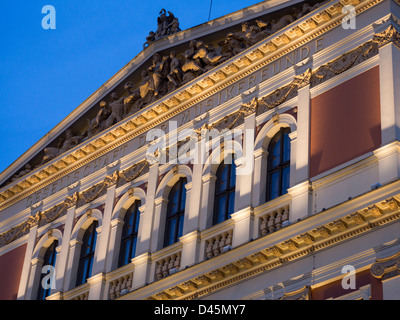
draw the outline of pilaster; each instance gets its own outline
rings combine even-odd
[[[146,199],[146,204],[144,214],[140,215],[139,229],[140,231],[136,251],[137,255],[140,255],[150,251],[151,245],[151,241],[153,233],[153,224],[155,204],[155,195],[158,183],[159,175],[159,165],[160,164],[156,163],[149,168],[149,176],[147,188]]]
[[[27,295],[28,283],[30,275],[31,263],[32,254],[36,243],[38,224],[40,218],[39,205],[31,209],[31,214],[28,220],[29,230],[29,234],[27,243],[21,275],[17,297],[18,300],[30,299]]]
[[[103,219],[101,231],[100,240],[96,245],[98,246],[98,251],[96,247],[96,259],[93,266],[93,270],[92,275],[99,273],[106,272],[106,265],[107,259],[112,259],[113,252],[115,248],[109,245],[111,226],[111,221],[112,213],[114,208],[115,196],[116,184],[118,180],[118,171],[114,171],[112,174],[108,175],[105,179],[105,183],[108,188],[107,189]]]
[[[379,162],[379,183],[383,185],[400,178],[400,159],[398,149],[398,144],[394,141],[400,141],[400,74],[399,70],[400,62],[400,28],[391,18],[385,23],[375,26],[375,33],[373,41],[379,44],[379,70],[380,92],[381,128],[381,148],[375,152]]]

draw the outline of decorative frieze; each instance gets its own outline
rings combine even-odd
[[[67,206],[65,202],[51,208],[51,209],[44,211],[41,215],[40,223],[39,224],[40,227],[45,225],[54,221],[60,217],[66,214],[67,210]]]
[[[344,54],[330,62],[329,62],[313,71],[311,76],[310,83],[311,87],[314,87],[334,77],[365,61],[378,54],[379,51],[377,43],[374,41],[369,41],[364,44],[351,51]]]
[[[107,190],[107,186],[105,182],[104,181],[99,183],[95,185],[86,190],[79,193],[79,198],[77,202],[77,207],[80,207],[87,203],[89,203],[93,201],[97,198],[106,194]]]
[[[140,176],[146,174],[149,170],[149,164],[147,160],[143,160],[131,166],[127,169],[119,173],[118,187],[123,185],[128,182],[130,182],[136,179]]]

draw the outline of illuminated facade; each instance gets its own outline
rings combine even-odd
[[[0,175],[0,265],[1,299],[179,299],[400,299],[399,263],[400,251],[400,72],[400,0],[364,0],[296,1],[270,0],[188,30],[172,29],[158,39],[150,34],[143,51],[86,100],[55,128],[53,141],[42,139]],[[215,148],[203,149],[205,132],[215,132],[219,138],[233,132],[234,140],[218,140]],[[165,131],[165,144],[149,153],[149,131],[159,135]],[[47,274],[55,276],[51,287],[43,286]],[[191,162],[177,157],[188,154]],[[169,12],[171,22],[178,20]]]

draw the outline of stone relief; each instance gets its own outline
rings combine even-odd
[[[311,88],[330,79],[335,76],[340,74],[346,71],[364,61],[374,56],[379,53],[378,44],[374,41],[369,41],[364,44],[349,52],[344,54],[336,59],[320,67],[313,72],[310,79]]]
[[[78,136],[74,136],[72,132],[73,131],[69,129],[65,131],[65,138],[60,138],[57,147],[50,147],[44,148],[44,152],[45,154],[42,160],[42,161],[41,165],[55,158],[65,152],[71,149],[80,143],[83,137],[79,135]]]
[[[168,55],[153,54],[151,66],[141,71],[141,78],[139,83],[136,87],[130,80],[123,84],[126,93],[120,96],[115,92],[111,93],[108,99],[102,100],[99,104],[99,109],[94,119],[86,119],[87,126],[80,134],[74,135],[70,128],[64,132],[65,137],[61,137],[55,147],[44,147],[44,155],[40,164],[33,167],[29,164],[9,181],[14,181],[34,169],[50,161],[84,141],[96,135],[163,96],[171,92],[248,48],[322,5],[318,3],[313,6],[306,4],[299,10],[293,10],[293,14],[287,14],[279,18],[266,22],[257,19],[255,23],[243,22],[240,31],[228,33],[223,41],[221,41],[215,46],[199,40],[193,40],[189,42],[188,47],[182,54],[172,50]],[[157,20],[157,32],[151,32],[144,46],[145,48],[152,42],[174,33],[180,31],[178,19],[170,12],[162,9]]]

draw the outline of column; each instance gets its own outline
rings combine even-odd
[[[29,299],[30,298],[27,294],[29,275],[30,277],[31,261],[32,255],[36,241],[38,224],[40,217],[40,212],[36,212],[38,213],[32,214],[28,217],[27,226],[29,229],[29,234],[25,254],[21,275],[17,298],[19,300]]]
[[[216,177],[212,172],[203,176],[202,177],[203,185],[201,198],[203,199],[201,203],[199,222],[199,226],[200,230],[204,230],[212,226],[213,213],[214,199],[215,185]]]
[[[164,231],[165,221],[168,199],[161,196],[159,198],[155,199],[154,204],[155,205],[154,210],[154,215],[152,227],[152,235],[150,248],[150,252],[155,252],[159,250],[163,247],[164,235]]]
[[[377,156],[379,163],[379,183],[383,185],[399,178],[400,174],[399,170],[400,166],[400,160],[398,148],[400,137],[400,58],[400,33],[395,27],[393,22],[390,18],[388,21],[375,27],[375,31],[374,42],[378,43],[379,51],[380,106],[381,108],[381,140],[382,148],[376,151],[375,155]]]
[[[76,192],[69,197],[63,202],[67,205],[67,210],[65,222],[64,226],[62,244],[56,248],[57,252],[56,265],[55,273],[56,279],[56,284],[55,288],[52,292],[52,294],[58,292],[64,292],[68,290],[68,285],[65,281],[65,276],[68,263],[69,249],[70,239],[75,217],[75,213],[76,205],[78,198],[78,193]]]
[[[118,180],[118,170],[111,174],[106,177],[104,182],[107,187],[107,190],[102,224],[101,229],[101,233],[99,241],[96,245],[97,246],[96,251],[95,262],[94,260],[92,275],[96,275],[98,273],[106,272],[106,267],[107,259],[112,259],[114,247],[109,246],[112,213],[114,208],[115,196],[116,184]]]
[[[159,167],[158,162],[149,168],[149,177],[147,189],[146,200],[146,204],[144,214],[140,216],[140,224],[139,229],[141,230],[138,241],[136,252],[137,256],[147,252],[150,252],[151,244],[152,233],[153,219],[155,204],[155,195],[158,184],[159,174]]]
[[[267,177],[267,169],[268,151],[265,150],[263,146],[259,149],[254,151],[254,170],[252,204],[254,208],[264,203],[266,198],[266,189],[267,187],[265,181],[265,177]]]
[[[185,185],[187,192],[187,199],[189,195],[189,202],[186,203],[185,209],[185,213],[183,231],[184,235],[199,229],[199,223],[200,211],[202,200],[202,177],[203,165],[204,157],[202,156],[203,150],[201,150],[201,142],[197,141],[196,143],[194,159],[193,168],[192,182]]]
[[[288,193],[292,196],[292,201],[290,210],[289,221],[296,222],[308,216],[312,213],[312,193],[311,184],[309,181],[309,161],[310,147],[309,143],[310,139],[310,112],[311,104],[310,83],[312,59],[304,64],[295,68],[296,76],[294,82],[297,86],[298,92],[297,121],[297,133],[292,133],[291,138],[291,147],[295,147],[290,151],[295,152],[295,159],[291,155],[291,177],[290,182],[291,188],[288,189]]]
[[[236,160],[234,164],[237,164],[236,175],[236,183],[235,204],[235,212],[248,207],[252,205],[252,198],[254,166],[254,143],[256,127],[255,112],[258,102],[257,97],[247,104],[242,104],[242,108],[240,110],[245,116],[244,124],[243,129],[244,127],[242,146],[242,152],[243,154],[241,158]]]
[[[310,148],[309,144],[310,138],[310,114],[311,100],[309,79],[311,70],[309,70],[304,73],[298,76],[305,80],[298,87],[297,127],[297,145],[301,145],[301,148],[296,148],[296,169],[294,173],[294,183],[297,184],[304,181],[308,180],[309,176],[309,158]]]
[[[38,280],[40,279],[41,273],[41,268],[43,264],[43,259],[36,258],[31,260],[31,264],[29,282],[26,292],[25,297],[26,300],[36,300],[37,296],[37,293],[41,284]]]
[[[108,257],[106,264],[106,272],[109,272],[117,268],[118,264],[118,258],[119,260],[118,254],[115,253],[119,251],[119,248],[120,244],[116,242],[118,240],[116,239],[121,239],[122,230],[124,222],[123,220],[118,217],[115,219],[111,220],[110,225],[110,237],[109,248],[114,248],[114,251],[111,257]]]
[[[83,242],[77,239],[73,239],[69,241],[67,268],[66,269],[64,283],[64,292],[69,290],[75,287],[76,276],[78,267],[78,263],[77,262],[79,259],[80,251],[82,243]]]

